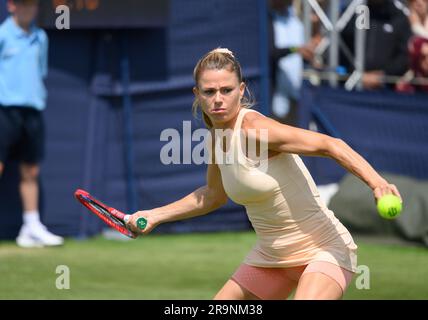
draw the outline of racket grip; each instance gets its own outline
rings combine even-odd
[[[139,229],[144,230],[146,228],[147,224],[147,220],[143,217],[139,217],[136,222],[136,226],[137,225]],[[131,215],[125,215],[124,218],[125,223],[128,223],[129,219],[130,219]]]
[[[136,222],[137,225],[139,229],[144,230],[146,228],[147,224],[147,220],[143,217],[139,217]]]

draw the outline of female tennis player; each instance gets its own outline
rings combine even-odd
[[[194,89],[195,99],[193,110],[201,109],[205,124],[212,131],[217,130],[234,129],[228,145],[221,141],[222,152],[230,152],[238,160],[231,163],[215,162],[218,152],[214,149],[216,133],[212,135],[213,141],[210,154],[212,161],[208,164],[206,184],[180,200],[155,209],[136,212],[127,223],[134,232],[141,232],[134,223],[138,217],[146,217],[148,225],[142,233],[146,234],[159,224],[203,215],[224,205],[230,199],[245,206],[248,216],[257,235],[257,243],[236,271],[216,295],[214,299],[285,299],[295,290],[294,299],[340,299],[348,286],[357,267],[357,247],[348,231],[325,205],[310,174],[298,154],[314,156],[330,157],[363,181],[373,190],[375,200],[386,194],[394,194],[401,198],[396,186],[387,182],[358,154],[343,141],[326,135],[281,124],[250,108],[251,104],[244,94],[246,88],[239,63],[232,52],[224,48],[218,48],[203,56],[194,69],[195,85]],[[245,150],[243,138],[249,145],[251,138],[262,145],[262,129],[268,130],[267,141],[267,168],[260,170],[256,165],[256,161]]]

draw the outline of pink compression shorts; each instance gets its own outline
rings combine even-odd
[[[312,272],[320,272],[334,279],[340,286],[344,292],[351,281],[354,273],[338,266],[332,263],[321,261],[316,261],[306,265],[283,268],[272,268],[258,267],[242,264],[231,278],[240,285],[259,298],[265,300],[286,299],[296,286],[301,276],[304,274]]]

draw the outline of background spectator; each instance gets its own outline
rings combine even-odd
[[[410,41],[409,46],[410,62],[411,68],[397,85],[396,88],[397,91],[407,93],[424,92],[428,93],[428,39],[420,37],[415,37]],[[426,78],[424,82],[420,80]]]
[[[414,35],[426,38],[428,38],[428,0],[409,0],[409,20],[411,24],[411,28]]]
[[[38,0],[8,0],[8,9],[11,15],[0,26],[0,177],[4,168],[4,164],[7,159],[12,157],[19,162],[21,175],[20,188],[23,210],[23,224],[17,239],[18,245],[24,247],[38,247],[48,245],[59,245],[63,244],[63,238],[50,233],[40,220],[38,204],[39,194],[38,178],[39,174],[39,165],[44,155],[44,126],[42,112],[46,104],[46,92],[43,80],[47,73],[48,38],[43,30],[35,26],[34,22],[38,12]]]
[[[292,124],[296,124],[296,111],[302,79],[303,65],[303,59],[312,60],[315,45],[311,43],[305,46],[304,43],[304,27],[300,19],[296,14],[291,0],[270,0],[269,29],[271,73],[271,97],[273,115],[282,122]]]
[[[384,81],[383,77],[386,75],[401,76],[408,70],[408,54],[407,45],[412,33],[409,21],[401,7],[396,5],[395,1],[379,0],[369,0],[367,4],[369,8],[370,16],[370,28],[366,31],[365,60],[365,72],[363,76],[363,85],[365,89],[379,89],[384,85]],[[342,34],[344,42],[354,53],[355,24],[351,22],[347,26]],[[344,58],[342,62],[348,69],[352,69],[347,60]]]

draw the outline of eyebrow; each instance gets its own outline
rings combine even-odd
[[[226,85],[228,86],[224,86],[220,87],[220,91],[222,89],[231,89],[235,87],[232,85]],[[217,90],[216,88],[212,87],[201,87],[201,89],[205,91],[208,90]]]

